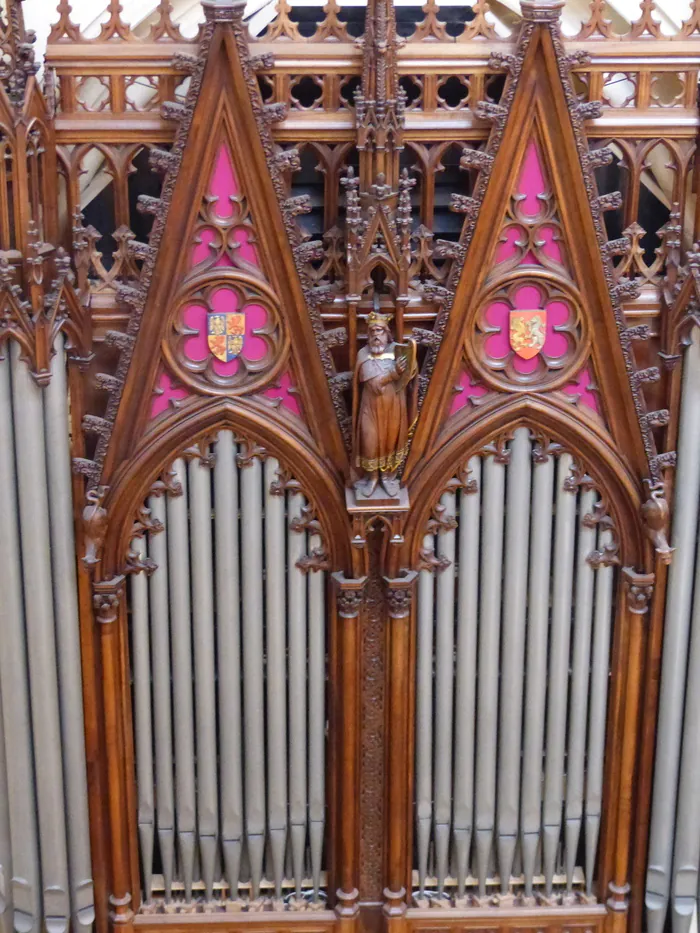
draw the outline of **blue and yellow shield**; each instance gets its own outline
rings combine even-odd
[[[240,354],[244,343],[245,327],[245,314],[241,312],[227,312],[225,313],[209,313],[207,323],[207,334],[209,351],[219,360],[223,362],[229,362]]]

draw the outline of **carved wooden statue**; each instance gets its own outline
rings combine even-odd
[[[406,457],[414,405],[408,401],[408,386],[416,374],[416,344],[411,339],[405,344],[394,343],[389,326],[390,316],[372,310],[368,318],[368,344],[359,351],[353,376],[353,408],[354,464],[364,475],[354,484],[357,497],[369,498],[373,495],[381,478],[381,484],[387,496],[395,498],[399,491],[398,473]]]

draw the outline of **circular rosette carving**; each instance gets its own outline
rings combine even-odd
[[[260,389],[276,375],[284,362],[287,350],[287,338],[283,330],[276,297],[265,283],[240,274],[228,275],[218,272],[198,281],[182,292],[174,308],[171,326],[164,341],[163,352],[167,362],[182,383],[202,392],[223,395],[240,394]]]
[[[511,281],[495,286],[486,292],[478,310],[472,341],[467,341],[467,354],[471,363],[490,386],[510,391],[557,388],[579,369],[587,355],[589,342],[586,323],[575,290],[565,283],[534,273],[525,276],[521,274]]]

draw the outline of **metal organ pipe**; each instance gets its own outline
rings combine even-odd
[[[262,512],[262,464],[254,457],[241,471],[242,578],[244,718],[244,744],[246,835],[250,865],[253,898],[258,898],[262,876],[266,826],[265,815],[264,709],[263,629],[260,623],[264,613],[263,592],[263,561],[262,530],[259,518]]]
[[[325,752],[325,618],[324,575],[318,571],[308,574],[309,636],[309,670],[308,674],[309,694],[309,838],[314,899],[317,900],[319,895],[325,822]],[[308,540],[310,551],[320,548],[322,542],[319,535],[309,535]]]
[[[697,712],[700,708],[700,548],[696,555],[695,578],[695,596],[691,621],[690,648],[688,655],[688,671],[683,729],[673,861],[672,894],[672,923],[673,933],[689,933],[697,904],[700,858],[700,795],[698,791],[698,775],[700,768],[700,729],[698,725]]]
[[[437,587],[435,693],[434,833],[436,869],[439,893],[442,893],[444,881],[448,873],[448,863],[452,801],[453,698],[454,686],[454,616],[456,532],[452,526],[455,516],[455,493],[445,493],[442,497],[441,504],[444,510],[442,518],[446,525],[442,533],[438,535],[438,556],[448,562],[444,571],[438,576]]]
[[[506,541],[503,615],[503,642],[501,664],[501,685],[498,776],[498,860],[502,896],[508,893],[518,832],[523,684],[528,558],[528,531],[530,508],[530,488],[531,456],[529,432],[528,428],[517,428],[511,447],[511,457],[507,468]]]
[[[192,684],[189,545],[189,534],[187,512],[187,473],[184,461],[179,459],[173,463],[174,478],[181,485],[182,495],[167,498],[167,530],[171,640],[175,734],[174,743],[175,785],[179,863],[187,901],[191,901],[194,867],[196,820],[195,813],[195,776],[194,713]]]
[[[527,713],[524,724],[521,811],[521,839],[524,877],[524,893],[527,903],[534,899],[533,884],[541,828],[542,784],[542,760],[544,743],[547,680],[546,676],[551,560],[553,500],[555,461],[551,455],[545,453],[537,458],[533,467],[530,536],[531,552],[528,587],[528,621],[526,655],[526,683],[525,706]]]
[[[482,472],[482,525],[480,573],[481,577],[478,659],[477,708],[477,745],[479,752],[476,758],[476,856],[480,898],[486,897],[486,885],[494,831],[496,803],[498,707],[498,676],[500,641],[500,621],[502,584],[505,465],[490,454],[485,460]]]
[[[216,567],[215,583],[216,589],[218,669],[219,735],[221,814],[221,833],[225,873],[232,897],[237,897],[244,833],[243,816],[242,735],[240,613],[240,549],[238,516],[239,504],[238,471],[236,465],[237,445],[230,430],[218,433],[214,471],[215,539]]]
[[[675,492],[674,515],[671,544],[676,548],[669,574],[666,606],[652,805],[645,899],[648,933],[662,933],[666,917],[671,886],[674,827],[676,808],[690,623],[693,598],[693,571],[698,529],[698,507],[700,503],[700,448],[698,444],[700,433],[700,335],[696,327],[684,359],[682,397],[678,442],[678,465],[674,484]]]
[[[276,896],[281,898],[287,835],[287,738],[286,661],[287,648],[286,637],[285,549],[285,492],[275,495],[271,490],[278,477],[279,463],[273,458],[267,458],[264,469],[266,497],[265,514],[267,680],[268,825]]]
[[[597,495],[593,490],[585,490],[580,497],[580,511],[576,558],[576,570],[572,672],[571,673],[566,778],[565,827],[565,863],[567,882],[567,891],[571,894],[582,820],[585,776],[585,750],[589,687],[589,674],[593,604],[594,570],[587,558],[595,548],[596,526],[586,519],[592,517]]]
[[[433,808],[432,801],[433,699],[433,644],[434,622],[434,576],[430,570],[422,570],[419,575],[418,586],[416,731],[416,775],[417,839],[419,890],[423,892],[427,872]],[[433,545],[433,535],[428,535],[424,541],[424,546],[430,550]]]
[[[152,714],[150,637],[148,581],[144,573],[139,573],[132,576],[130,592],[132,616],[132,656],[136,769],[138,790],[137,815],[144,891],[150,892],[151,888],[154,845],[154,825],[155,817]],[[141,561],[147,557],[146,543],[141,537],[132,541],[131,548]],[[156,573],[163,572],[159,567]]]
[[[190,499],[192,588],[195,677],[195,707],[197,771],[197,824],[200,860],[207,899],[212,900],[218,835],[218,805],[214,617],[211,479],[210,467],[196,457],[190,462],[188,472]]]
[[[591,894],[598,843],[602,806],[606,717],[609,673],[613,594],[613,566],[600,566],[596,572],[591,670],[585,803],[585,869],[587,894]],[[612,543],[612,534],[608,529],[599,530],[597,548],[602,551]]]
[[[474,814],[474,754],[477,638],[478,622],[478,593],[481,459],[473,456],[469,462],[468,480],[472,483],[471,490],[462,490],[459,499],[459,562],[457,609],[456,683],[455,690],[454,812],[454,841],[457,870],[458,894],[463,895],[469,866]]]
[[[16,558],[21,554],[18,514],[12,410],[12,392],[9,355],[0,359],[0,519],[2,523],[0,538],[0,641],[0,680],[3,697],[11,696],[12,702],[3,702],[3,724],[6,747],[12,746],[13,754],[5,759],[10,808],[10,833],[12,865],[3,867],[8,873],[6,883],[6,898],[13,915],[13,927],[20,933],[39,933],[42,926],[37,823],[31,740],[32,733],[26,653],[26,638],[20,561]]]
[[[546,895],[551,895],[561,828],[566,729],[569,658],[575,538],[576,492],[568,491],[564,485],[572,467],[572,457],[564,452],[560,457],[557,472],[551,624],[546,731],[546,757],[543,814],[543,861]]]
[[[288,518],[289,522],[287,548],[288,554],[289,655],[290,790],[289,811],[293,870],[298,896],[301,892],[304,866],[304,852],[306,839],[307,797],[307,718],[306,685],[307,632],[306,615],[306,579],[296,564],[306,551],[306,535],[295,530],[291,524],[301,521],[304,498],[298,494],[289,494],[288,499]]]
[[[73,924],[77,927],[91,927],[94,920],[94,899],[91,871],[89,825],[87,806],[87,782],[84,746],[85,736],[84,727],[75,549],[69,426],[68,395],[63,334],[56,338],[50,381],[44,392],[46,458],[48,482],[51,554],[56,632],[63,768],[65,787],[66,816],[69,828],[67,839]]]
[[[173,768],[173,721],[171,701],[170,620],[168,605],[170,569],[168,565],[169,531],[164,527],[162,531],[149,535],[148,547],[150,555],[158,567],[149,580],[149,598],[151,618],[153,712],[155,726],[156,778],[156,819],[166,899],[170,901],[173,877],[175,840]],[[166,504],[164,498],[152,496],[148,501],[152,519],[165,526]]]

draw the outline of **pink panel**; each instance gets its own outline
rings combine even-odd
[[[538,226],[546,215],[546,199],[550,201],[551,193],[537,144],[533,138],[528,145],[514,194],[518,204],[517,217],[523,219],[523,224],[510,225],[505,228],[495,258],[495,265],[511,259],[519,255],[519,248],[516,244],[516,239],[525,245],[528,240],[528,232],[535,228],[536,239],[543,242],[538,247],[546,256],[561,264],[564,260],[561,245],[555,241],[555,228],[546,224]],[[521,265],[541,265],[541,261],[529,250],[521,260]],[[512,218],[508,224],[513,224]]]
[[[174,384],[170,376],[165,370],[161,370],[156,382],[156,389],[152,397],[151,411],[150,414],[151,419],[155,418],[170,407],[171,402],[182,400],[188,397],[189,393],[185,387]]]
[[[486,320],[490,326],[498,328],[497,332],[488,337],[485,343],[486,352],[494,359],[504,359],[512,352],[509,341],[509,305],[502,301],[493,301],[486,310]],[[546,336],[543,351],[549,357],[559,357],[565,353],[568,345],[565,336],[555,331],[555,326],[565,324],[569,318],[570,308],[565,301],[555,300],[544,303],[547,314]],[[542,300],[543,296],[538,288],[532,285],[524,285],[517,289],[514,296],[514,310],[529,310],[543,307]],[[525,374],[532,373],[537,367],[539,354],[528,361],[516,355],[513,359],[514,368],[519,372]]]
[[[289,371],[285,371],[279,379],[277,384],[264,391],[263,395],[268,398],[274,400],[279,400],[280,404],[299,417],[301,416],[301,408],[298,396],[292,391],[295,387],[291,375]]]
[[[218,199],[216,205],[216,214],[222,218],[229,218],[233,216],[234,208],[231,198],[239,195],[240,191],[227,146],[223,143],[219,148],[209,192]]]
[[[546,193],[548,189],[537,146],[534,140],[530,140],[527,148],[517,187],[517,194],[521,197],[520,204],[521,213],[530,218],[535,218],[541,213],[542,203],[538,196]]]
[[[193,361],[204,361],[211,356],[207,342],[207,309],[202,303],[192,303],[184,308],[184,322],[187,327],[198,332],[195,336],[188,337],[184,345],[184,353]],[[261,305],[254,303],[244,305],[241,309],[245,314],[245,336],[242,354],[247,360],[254,361],[262,359],[266,352],[266,342],[252,332],[257,329],[263,328],[267,322],[267,312]],[[211,298],[211,311],[221,313],[230,312],[238,310],[238,293],[232,289],[222,286],[214,291]],[[214,358],[212,365],[215,372],[221,376],[230,376],[237,372],[239,363],[237,358],[226,363]]]
[[[563,391],[571,395],[579,395],[578,404],[587,406],[600,416],[601,413],[597,391],[591,388],[593,383],[591,371],[588,367],[584,367],[578,374],[573,381],[564,386]]]
[[[259,259],[254,245],[250,242],[252,230],[249,226],[251,219],[246,213],[245,197],[241,191],[227,146],[223,143],[219,148],[215,165],[207,192],[208,196],[216,199],[214,205],[206,212],[215,216],[213,223],[219,228],[218,235],[211,226],[201,226],[198,237],[200,241],[195,246],[192,253],[192,267],[210,257],[211,253],[210,245],[216,240],[215,253],[224,244],[236,257],[253,266],[259,266]],[[235,264],[225,252],[214,264],[218,267],[231,267]]]
[[[487,389],[482,385],[472,381],[470,373],[465,370],[460,374],[459,385],[459,391],[454,395],[450,411],[450,415],[454,414],[462,408],[469,404],[472,398],[478,398],[487,394]]]

